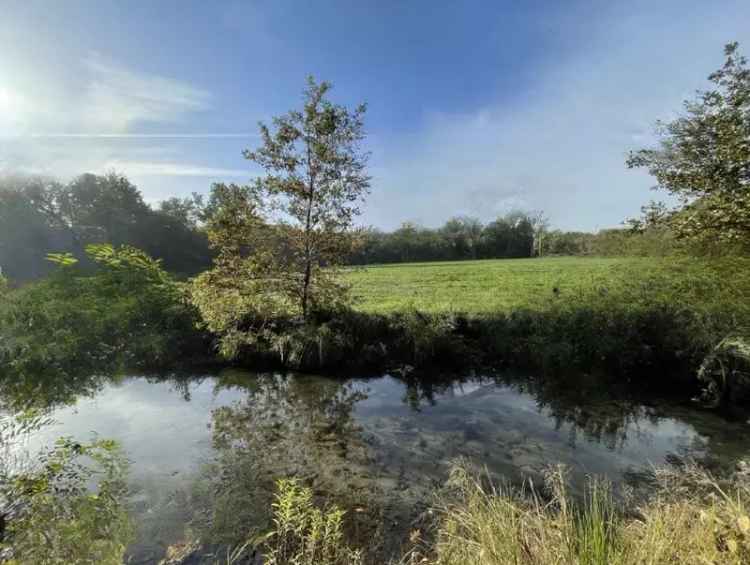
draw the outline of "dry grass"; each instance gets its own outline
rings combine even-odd
[[[679,471],[658,471],[656,493],[645,503],[625,510],[625,502],[616,502],[607,483],[592,478],[583,501],[574,503],[566,493],[564,469],[557,467],[548,474],[545,498],[530,483],[520,490],[505,486],[487,486],[463,465],[453,471],[450,490],[441,509],[436,541],[433,547],[413,551],[404,559],[404,563],[442,565],[523,565],[577,564],[581,565],[732,564],[750,563],[750,518],[747,513],[750,502],[750,483],[747,474],[739,473],[727,481],[720,481],[695,467],[688,467]]]

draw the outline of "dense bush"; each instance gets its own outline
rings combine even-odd
[[[99,266],[94,275],[86,275],[79,270],[74,258],[64,254],[49,257],[59,266],[49,278],[6,293],[0,304],[0,366],[4,372],[18,375],[50,372],[69,376],[90,370],[100,373],[122,364],[134,366],[155,366],[167,364],[206,349],[201,336],[195,329],[196,317],[194,310],[183,301],[181,287],[167,275],[158,262],[139,251],[128,247],[114,248],[108,244],[87,247],[88,256]]]
[[[19,462],[18,450],[20,439],[45,423],[30,413],[15,419],[7,417],[0,420],[0,449],[6,457],[0,465],[0,515],[3,527],[0,531],[0,560],[7,559],[13,565],[92,563],[113,565],[122,563],[127,545],[132,540],[133,528],[127,512],[125,479],[127,463],[116,444],[105,439],[83,444],[63,437],[51,448],[44,450],[31,461]],[[11,459],[6,456],[11,452],[15,454]]]

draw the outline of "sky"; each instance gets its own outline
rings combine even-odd
[[[627,151],[654,144],[653,122],[676,117],[684,100],[708,85],[705,78],[723,62],[723,44],[737,40],[750,55],[750,3],[746,0],[705,1],[639,0],[392,1],[84,0],[0,0],[0,173],[46,174],[65,180],[82,173],[115,170],[131,178],[151,204],[172,196],[206,193],[213,182],[248,182],[260,172],[242,157],[242,150],[258,146],[257,124],[299,106],[307,74],[333,82],[332,100],[349,105],[368,102],[366,124],[372,186],[360,223],[390,230],[407,220],[434,227],[455,215],[471,215],[486,221],[514,209],[543,210],[556,228],[590,230],[617,226],[649,200],[665,197],[650,190],[654,182],[645,172],[626,169]]]

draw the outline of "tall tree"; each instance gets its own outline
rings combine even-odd
[[[137,187],[130,182],[125,176],[111,171],[105,175],[83,174],[72,181],[57,196],[58,205],[61,214],[80,238],[89,241],[109,242],[116,245],[125,244],[133,244],[138,247],[142,246],[141,238],[149,236],[142,231],[141,222],[151,211]]]
[[[93,243],[127,244],[143,249],[151,255],[164,260],[165,267],[171,271],[187,274],[195,273],[209,267],[211,258],[206,237],[198,225],[203,211],[203,204],[200,198],[168,200],[156,211],[145,203],[139,190],[123,175],[110,173],[105,175],[84,174],[67,183],[44,177],[10,176],[0,178],[0,263],[10,278],[22,281],[39,277],[49,273],[49,263],[45,258],[49,252],[70,252],[90,266],[84,251],[86,244]]]
[[[476,259],[483,228],[481,222],[476,218],[465,216],[458,216],[449,219],[441,229],[442,234],[448,241],[454,259],[463,259],[467,258]]]
[[[644,167],[657,179],[658,187],[680,198],[682,207],[669,215],[668,221],[679,237],[696,238],[709,237],[732,243],[747,243],[750,239],[750,73],[746,58],[739,54],[737,42],[725,46],[726,59],[723,67],[708,77],[715,87],[706,91],[698,91],[696,100],[684,101],[685,114],[668,123],[657,122],[657,132],[660,137],[659,147],[632,152],[626,162],[630,168]]]
[[[529,218],[533,227],[533,239],[531,252],[531,256],[537,256],[541,257],[543,254],[544,239],[549,227],[550,223],[549,219],[542,210],[539,210],[529,214]]]
[[[362,151],[360,145],[365,136],[363,119],[366,107],[363,103],[352,110],[330,102],[326,97],[332,86],[327,82],[317,83],[311,76],[304,94],[303,110],[293,110],[282,116],[274,118],[272,129],[260,123],[262,146],[254,151],[245,150],[245,157],[261,166],[267,175],[257,180],[256,189],[265,208],[281,211],[278,218],[288,255],[287,273],[295,282],[296,294],[303,317],[308,318],[312,306],[318,306],[339,294],[330,268],[342,262],[351,248],[350,232],[355,217],[360,213],[359,205],[368,191],[370,178],[365,171],[368,154]]]

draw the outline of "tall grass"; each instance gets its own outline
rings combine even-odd
[[[276,482],[276,491],[273,504],[273,529],[230,550],[225,561],[217,561],[215,565],[237,565],[241,563],[255,562],[255,555],[262,555],[262,562],[266,565],[362,565],[363,561],[362,552],[349,547],[344,539],[344,512],[335,506],[320,508],[314,504],[312,490],[302,485],[295,479],[281,479]]]
[[[654,470],[647,489],[615,493],[609,481],[591,476],[580,497],[570,495],[566,468],[560,465],[549,468],[539,486],[528,480],[519,486],[494,482],[464,460],[455,464],[444,487],[438,491],[432,509],[415,523],[403,550],[389,560],[377,551],[378,539],[354,541],[346,526],[347,514],[334,505],[319,505],[310,488],[291,478],[276,482],[271,529],[231,549],[216,565],[252,562],[304,565],[469,565],[738,565],[750,563],[750,465],[739,462],[736,473],[720,479],[694,464]]]
[[[458,465],[451,474],[451,489],[443,497],[434,545],[413,550],[402,562],[438,565],[533,565],[652,565],[685,563],[738,564],[750,562],[750,490],[747,472],[741,472],[723,482],[696,467],[688,466],[680,470],[660,470],[655,473],[655,492],[643,503],[631,506],[614,498],[610,486],[602,480],[592,479],[582,500],[574,501],[567,492],[564,470],[558,466],[548,474],[544,491],[539,492],[531,482],[518,489],[505,485],[488,485],[464,465]]]

